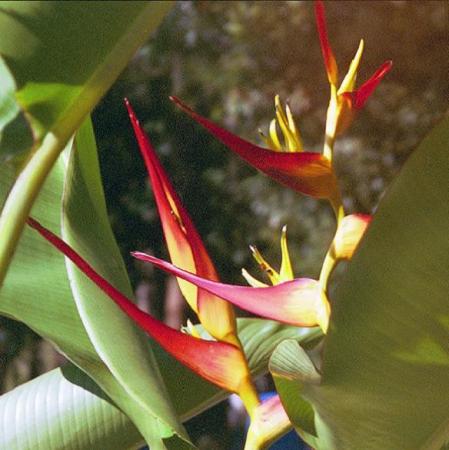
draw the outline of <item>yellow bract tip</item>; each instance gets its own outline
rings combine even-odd
[[[365,40],[361,39],[359,46],[355,55],[350,65],[349,69],[338,90],[337,94],[339,95],[345,92],[352,92],[354,89],[357,73],[364,47],[364,41]]]
[[[276,125],[276,119],[272,119],[270,123],[269,132],[269,137],[271,140],[271,148],[278,151],[282,151],[282,146],[280,142],[277,134]]]
[[[288,104],[286,105],[285,112],[282,108],[279,95],[275,95],[275,111],[276,117],[270,123],[268,137],[261,133],[262,138],[269,148],[276,151],[299,152],[303,150],[302,141],[299,132]],[[277,127],[278,125],[282,133],[283,141],[282,143],[279,137]]]
[[[285,224],[282,229],[281,240],[281,254],[282,256],[280,272],[280,281],[283,282],[288,281],[294,279],[294,276],[290,257],[287,244],[287,238],[286,234],[287,232],[287,228]]]

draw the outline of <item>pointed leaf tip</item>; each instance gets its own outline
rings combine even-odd
[[[126,96],[123,101],[124,101],[125,107],[127,108],[128,114],[131,120],[132,123],[134,119],[138,124],[139,122],[137,118],[129,100]]]

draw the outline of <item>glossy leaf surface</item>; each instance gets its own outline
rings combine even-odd
[[[31,127],[34,140],[30,157],[17,176],[10,180],[11,189],[4,203],[0,219],[0,285],[2,285],[27,217],[46,178],[70,138],[77,130],[93,108],[112,84],[151,31],[155,29],[170,6],[171,2],[49,2],[45,1],[29,2],[4,2],[0,2],[0,53],[14,79],[15,98],[25,113]],[[11,86],[0,93],[0,104],[4,103],[5,98],[11,100]],[[12,155],[23,148],[13,149],[5,152]],[[14,136],[27,134],[15,131]],[[24,143],[16,142],[19,147]]]
[[[109,301],[105,301],[99,293],[92,290],[90,285],[66,268],[63,258],[52,250],[43,240],[37,239],[26,230],[0,296],[0,313],[24,322],[41,335],[53,342],[67,357],[91,376],[124,412],[130,416],[146,440],[156,448],[164,448],[160,437],[170,437],[175,433],[187,438],[170,405],[150,351],[133,325],[117,310],[111,309]],[[90,123],[85,123],[75,142],[59,161],[33,209],[33,214],[41,219],[56,232],[60,232],[61,226],[69,238],[77,241],[73,245],[90,255],[104,275],[110,277],[119,288],[125,292],[131,291],[120,255],[108,223],[99,173],[95,144]],[[8,165],[4,165],[2,177],[3,189],[7,188]],[[61,206],[64,202],[63,221],[61,225]],[[110,349],[112,336],[121,338],[113,340],[114,348]]]
[[[448,176],[449,170],[449,120],[446,119],[435,128],[411,157],[383,200],[336,295],[329,331],[324,348],[320,382],[301,381],[301,371],[287,364],[288,358],[277,358],[286,349],[281,346],[273,358],[273,372],[283,375],[284,382],[297,383],[296,394],[311,404],[315,413],[314,423],[318,438],[309,442],[317,449],[373,450],[380,448],[395,450],[440,449],[449,437],[449,413],[446,393],[449,389],[449,301],[449,242],[447,233],[449,228]],[[286,409],[292,411],[287,405],[296,399],[291,395],[283,398]],[[290,418],[301,428],[301,419],[294,414]]]
[[[66,448],[75,448],[79,450],[119,450],[136,448],[143,443],[141,436],[130,420],[116,407],[98,386],[88,376],[73,365],[69,364],[62,369],[56,369],[29,382],[0,397],[0,448],[7,448],[11,450],[34,450],[38,444],[47,450],[60,449],[62,441]],[[256,319],[238,319],[238,328],[253,374],[257,375],[266,371],[268,360],[275,347],[285,339],[292,338],[307,346],[314,344],[322,336],[318,329],[299,329],[295,327],[282,326],[275,322]],[[226,393],[203,381],[172,359],[160,349],[155,348],[155,353],[161,368],[162,375],[169,391],[177,400],[175,407],[182,420],[186,420],[226,397]],[[23,411],[19,416],[15,416],[15,411]]]
[[[123,69],[130,58],[171,7],[170,2],[71,2],[63,5],[58,2],[15,2],[1,1],[0,6],[0,30],[3,37],[0,43],[0,53],[4,58],[17,83],[19,102],[31,118],[37,138],[50,130],[59,133],[61,127],[72,128],[63,132],[71,134],[83,118],[97,102]]]

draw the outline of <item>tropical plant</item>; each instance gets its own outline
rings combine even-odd
[[[304,151],[300,130],[289,107],[275,97],[276,116],[261,137],[267,147],[260,147],[235,135],[202,116],[175,97],[173,102],[226,146],[263,173],[297,192],[330,202],[337,224],[318,279],[294,276],[285,227],[281,235],[281,269],[275,270],[254,246],[253,255],[272,286],[243,271],[249,287],[221,283],[215,265],[128,101],[126,105],[154,194],[171,263],[136,250],[132,255],[176,276],[183,295],[201,323],[190,323],[182,330],[175,330],[135,306],[124,265],[108,221],[93,131],[88,114],[171,5],[161,2],[70,3],[64,6],[47,2],[2,3],[0,26],[7,37],[0,46],[3,91],[1,95],[1,190],[5,201],[0,219],[0,313],[23,322],[57,347],[71,362],[0,397],[1,449],[54,448],[117,449],[138,447],[145,442],[153,449],[194,447],[182,423],[233,391],[240,396],[251,419],[245,449],[265,448],[293,427],[314,449],[441,449],[449,439],[448,399],[442,394],[449,388],[448,305],[449,258],[447,190],[449,122],[444,119],[418,148],[380,204],[373,218],[365,214],[346,214],[333,161],[334,143],[348,128],[393,63],[387,61],[356,90],[355,83],[364,45],[363,39],[340,85],[338,67],[327,36],[323,2],[315,2],[317,26],[330,91],[322,153]],[[270,369],[279,395],[261,403],[253,378]],[[351,261],[337,288],[329,286],[333,272],[341,261]],[[236,319],[232,304],[249,311],[265,319]],[[79,59],[80,38],[90,49],[82,64],[72,64]]]

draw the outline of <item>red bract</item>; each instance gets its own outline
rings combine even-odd
[[[37,231],[50,243],[68,258],[135,322],[139,326],[175,358],[208,381],[230,391],[238,393],[241,388],[241,383],[248,375],[246,362],[242,353],[238,347],[227,343],[199,339],[171,328],[141,310],[129,299],[122,294],[100,275],[78,254],[67,244],[32,218],[28,218],[28,224]]]
[[[321,153],[307,152],[295,152],[287,153],[279,152],[257,146],[220,127],[214,123],[198,114],[176,97],[170,97],[172,101],[225,145],[236,153],[243,159],[253,166],[277,181],[299,192],[318,198],[334,198],[337,194],[337,182],[330,162]]]
[[[133,252],[132,255],[138,259],[149,262],[161,269],[178,277],[182,278],[211,293],[220,297],[241,308],[263,317],[298,326],[311,327],[319,325],[326,331],[328,323],[329,311],[329,305],[321,290],[319,283],[315,280],[306,278],[298,279],[266,287],[253,287],[229,285],[205,279],[181,269],[167,262],[141,252]]]
[[[351,64],[347,74],[338,89],[338,68],[334,54],[328,40],[324,7],[322,0],[315,1],[315,13],[318,33],[326,71],[331,88],[331,95],[336,100],[335,111],[331,111],[331,119],[335,124],[334,133],[339,134],[348,128],[352,121],[355,111],[362,108],[379,83],[392,67],[392,61],[389,60],[383,63],[376,71],[359,89],[355,89],[355,82],[358,68],[363,49],[363,39],[361,42],[358,50]]]
[[[323,57],[328,78],[330,84],[336,85],[338,82],[338,68],[335,57],[331,48],[328,40],[326,23],[325,16],[324,6],[322,1],[317,1],[315,4],[315,11],[318,31]]]
[[[148,137],[144,132],[128,100],[124,99],[143,159],[147,168],[159,213],[167,246],[172,262],[176,265],[188,271],[208,279],[218,281],[218,274],[194,225],[160,163]],[[236,333],[236,326],[234,312],[230,304],[204,290],[198,289],[193,285],[182,280],[178,279],[181,290],[192,309],[197,313],[201,323],[214,338],[240,346]]]
[[[342,94],[350,103],[352,108],[358,109],[362,109],[368,99],[374,91],[377,86],[388,72],[391,68],[393,63],[390,60],[383,63],[376,71],[360,88],[355,91],[351,92],[343,92]]]

